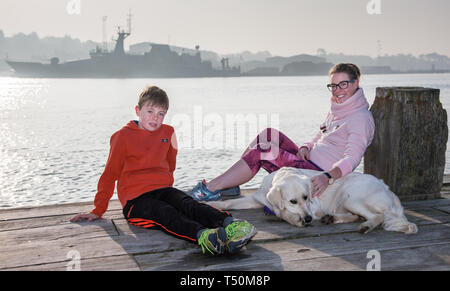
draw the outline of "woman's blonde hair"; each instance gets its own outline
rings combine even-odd
[[[329,76],[330,76],[335,73],[347,73],[351,80],[359,80],[361,75],[360,69],[354,64],[350,63],[339,63],[332,67],[329,72]]]

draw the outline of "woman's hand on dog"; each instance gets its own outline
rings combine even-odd
[[[322,174],[312,177],[311,179],[313,186],[313,198],[318,197],[325,191],[329,184],[329,181],[327,176],[323,174]]]

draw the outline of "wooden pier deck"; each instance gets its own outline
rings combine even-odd
[[[92,203],[83,203],[0,210],[0,270],[65,270],[74,266],[74,262],[79,254],[79,269],[84,270],[185,270],[189,271],[208,270],[249,270],[253,271],[280,270],[365,270],[372,258],[367,253],[373,249],[380,253],[380,270],[450,270],[450,183],[447,182],[442,190],[443,199],[403,203],[408,219],[418,225],[420,231],[414,235],[407,235],[385,231],[379,228],[366,235],[362,235],[356,232],[357,223],[337,225],[323,225],[316,220],[311,227],[297,228],[273,217],[265,216],[261,210],[250,210],[232,211],[234,217],[247,219],[257,227],[258,233],[250,243],[238,254],[233,256],[227,255],[216,257],[202,255],[199,246],[169,236],[160,231],[144,229],[128,225],[121,213],[120,202],[112,201],[103,219],[92,222],[70,223],[69,219],[77,213],[91,211]]]

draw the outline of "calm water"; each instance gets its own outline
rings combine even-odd
[[[107,159],[110,135],[135,117],[134,108],[139,93],[147,85],[154,84],[166,90],[171,100],[171,106],[165,122],[174,125],[180,144],[175,175],[175,186],[184,189],[190,188],[203,178],[209,180],[223,172],[238,159],[248,143],[258,131],[268,126],[277,127],[298,144],[308,141],[313,137],[329,108],[329,93],[325,87],[328,77],[318,77],[202,78],[198,79],[105,79],[34,79],[0,78],[0,208],[4,208],[87,201],[92,201],[95,195],[97,183]],[[370,103],[374,100],[376,86],[421,86],[441,89],[441,101],[446,110],[450,110],[450,74],[431,74],[427,75],[370,75],[363,78],[361,84]],[[262,170],[253,180],[242,187],[246,188],[258,186],[265,174]],[[450,164],[447,159],[446,172],[450,172]],[[358,169],[362,172],[362,163]]]

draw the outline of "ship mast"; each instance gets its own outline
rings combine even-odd
[[[128,22],[128,31],[126,32],[118,27],[118,33],[117,31],[118,37],[117,41],[116,39],[116,44],[114,52],[115,55],[121,55],[119,56],[125,55],[124,46],[124,39],[131,35],[131,10],[128,15],[127,24]]]
[[[103,47],[103,51],[106,52],[108,51],[107,44],[107,42],[106,37],[107,39],[106,26],[107,16],[103,16],[102,21],[102,37]]]
[[[128,32],[130,36],[131,33],[131,21],[132,17],[131,10],[130,8],[128,15],[127,21],[128,27]]]

